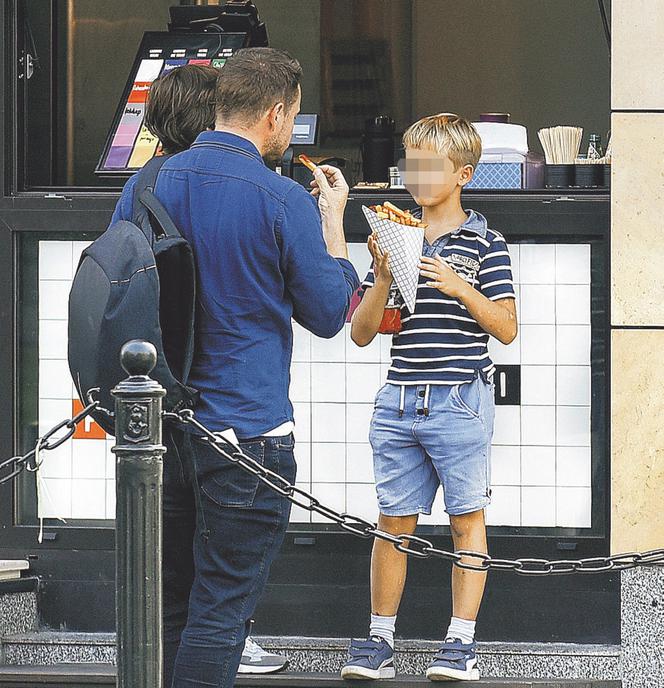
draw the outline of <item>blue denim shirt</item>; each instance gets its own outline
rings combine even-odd
[[[352,296],[360,282],[350,261],[331,257],[326,250],[317,203],[302,186],[269,170],[252,142],[232,134],[214,131],[201,133],[191,148],[168,159],[160,170],[155,192],[184,236],[192,245],[198,272],[195,354],[189,383],[202,394],[195,414],[214,431],[232,427],[240,439],[254,438],[294,418],[288,395],[292,349],[292,318],[317,336],[331,338],[343,328]],[[133,180],[127,182],[112,220],[131,218]]]

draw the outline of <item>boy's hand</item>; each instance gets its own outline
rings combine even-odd
[[[375,284],[386,284],[391,287],[393,279],[389,266],[389,253],[383,252],[379,245],[374,232],[368,238],[368,247],[373,259],[373,265]]]
[[[437,254],[434,258],[423,256],[419,265],[420,273],[429,280],[426,285],[437,289],[443,293],[454,298],[460,298],[464,291],[470,285],[462,278]]]

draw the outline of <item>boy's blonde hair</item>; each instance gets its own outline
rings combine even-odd
[[[464,165],[471,165],[475,169],[479,161],[482,151],[481,138],[472,124],[464,118],[452,113],[440,113],[422,118],[410,126],[403,135],[403,145],[408,148],[431,150],[440,155],[446,155],[454,165],[455,171]]]

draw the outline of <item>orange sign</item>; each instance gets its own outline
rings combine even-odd
[[[76,439],[106,439],[106,432],[88,415],[76,428],[73,438]],[[80,400],[74,399],[72,402],[72,414],[75,415],[81,412],[84,408]]]

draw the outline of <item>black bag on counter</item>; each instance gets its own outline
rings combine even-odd
[[[150,375],[167,390],[163,409],[170,410],[194,406],[196,391],[186,385],[193,357],[195,297],[195,265],[192,251],[153,192],[158,172],[167,156],[152,159],[139,173],[134,190],[132,221],[116,221],[82,253],[69,296],[68,353],[69,368],[81,401],[86,405],[88,391],[95,388],[100,390],[93,395],[104,409],[113,410],[115,403],[110,391],[127,376],[120,364],[120,349],[128,340],[139,339],[151,342],[157,350],[157,365]],[[114,420],[105,410],[98,409],[92,416],[107,433],[114,435]]]

